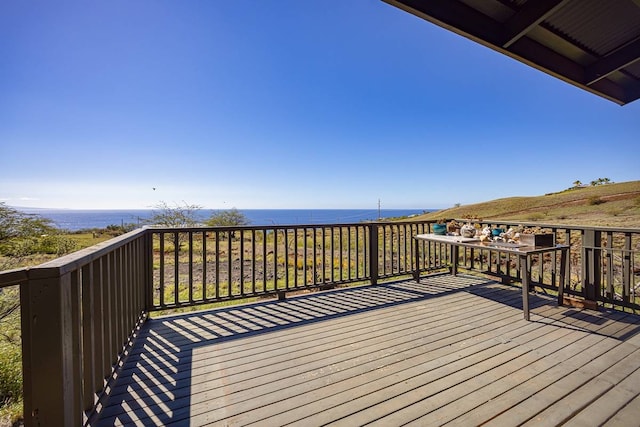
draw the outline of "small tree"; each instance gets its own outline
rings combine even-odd
[[[76,249],[77,245],[75,241],[60,234],[60,230],[54,227],[51,220],[37,215],[23,213],[0,202],[0,254],[7,257],[0,267],[9,268],[15,267],[21,263],[23,257],[37,253],[44,253],[61,255],[71,252]]]
[[[202,206],[197,205],[190,205],[185,202],[181,205],[176,203],[172,206],[162,200],[159,204],[155,205],[152,215],[146,222],[147,224],[175,228],[183,228],[197,226],[199,222],[197,215]],[[178,232],[173,236],[167,234],[164,238],[176,247],[178,251],[181,250],[185,242],[188,238],[188,233]]]
[[[212,227],[219,226],[242,226],[251,224],[248,219],[244,214],[234,207],[234,208],[227,210],[219,211],[211,215],[211,217],[207,220],[205,224]]]
[[[593,186],[604,185],[613,183],[610,179],[605,177],[606,178],[598,178],[597,180],[591,181],[591,186]]]
[[[578,187],[582,186],[582,182],[579,180],[577,180],[573,182],[574,187]]]
[[[185,202],[181,205],[176,203],[172,206],[162,200],[161,202],[153,207],[152,215],[146,222],[151,225],[156,225],[170,227],[191,227],[200,224],[197,218],[197,214],[202,207],[198,205],[190,205]]]
[[[8,206],[4,202],[0,202],[0,244],[15,239],[37,237],[47,234],[51,234],[57,231],[53,225],[51,220],[38,215],[26,214]]]

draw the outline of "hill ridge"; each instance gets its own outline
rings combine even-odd
[[[561,191],[540,196],[519,196],[507,197],[494,200],[449,208],[421,215],[415,219],[471,218],[494,219],[592,226],[634,227],[640,227],[640,180],[620,183],[613,183],[583,187],[574,187]]]

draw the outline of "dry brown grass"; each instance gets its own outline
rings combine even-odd
[[[513,197],[451,208],[419,216],[413,219],[419,220],[445,218],[461,218],[500,219],[512,221],[535,222],[573,225],[635,228],[640,227],[640,181],[632,181],[623,183],[577,188],[535,197]]]

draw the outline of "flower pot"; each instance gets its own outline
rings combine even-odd
[[[432,224],[432,226],[433,234],[440,235],[446,235],[446,225],[444,224]]]

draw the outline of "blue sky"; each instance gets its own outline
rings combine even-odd
[[[287,1],[203,0],[26,1],[10,0],[0,2],[0,201],[15,206],[59,208],[143,209],[164,202],[197,204],[207,208],[376,208],[379,198],[383,208],[440,208],[512,196],[538,195],[567,188],[576,180],[587,182],[604,176],[616,182],[640,179],[640,101],[621,107],[376,0]]]

